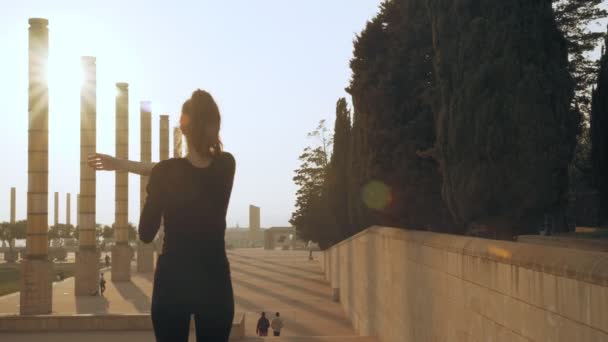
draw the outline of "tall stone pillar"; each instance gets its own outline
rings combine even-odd
[[[160,115],[160,122],[159,126],[160,130],[159,135],[159,157],[160,161],[167,160],[169,159],[169,115]]]
[[[16,222],[16,188],[14,187],[11,188],[10,203],[10,223],[13,224]]]
[[[50,314],[52,310],[52,291],[51,274],[52,264],[48,259],[48,109],[48,85],[47,80],[48,50],[48,19],[31,18],[29,22],[29,92],[28,167],[27,219],[26,248],[26,256],[22,263],[20,302],[20,315]]]
[[[84,82],[81,88],[81,133],[80,142],[81,146],[80,153],[80,188],[78,217],[79,221],[79,248],[76,254],[75,289],[75,296],[87,296],[96,292],[98,288],[98,280],[99,258],[96,243],[96,171],[87,165],[87,156],[96,152],[96,57],[82,57],[82,65],[84,73]]]
[[[249,228],[250,242],[255,246],[255,242],[261,240],[261,230],[260,225],[261,227],[260,214],[260,208],[251,204],[249,207]]]
[[[159,160],[161,161],[169,159],[169,115],[160,115],[159,132]],[[161,219],[161,226],[158,234],[157,243],[157,252],[161,253],[163,249],[164,237],[164,224]]]
[[[152,118],[151,117],[151,102],[144,101],[140,103],[141,132],[140,133],[141,140],[140,145],[141,150],[140,155],[140,160],[143,162],[151,162],[151,154],[152,150],[151,145],[152,140],[151,133]],[[151,244],[145,244],[138,240],[137,255],[137,271],[143,273],[153,272],[153,267],[154,246]],[[143,208],[146,196],[146,189],[148,181],[148,176],[140,176],[140,213]]]
[[[112,281],[129,281],[131,278],[131,260],[133,253],[128,240],[128,173],[125,171],[116,171],[115,176],[115,245],[112,249]],[[116,157],[122,159],[128,159],[128,134],[129,130],[128,113],[128,83],[117,83],[116,110]]]
[[[68,193],[66,195],[66,224],[67,226],[71,225],[71,195],[72,194]]]
[[[173,157],[176,158],[181,158],[183,155],[183,135],[180,127],[174,127],[173,133],[174,137],[174,141],[173,139],[174,144]]]
[[[57,226],[59,222],[59,194],[60,193],[56,192],[54,194],[54,225]]]

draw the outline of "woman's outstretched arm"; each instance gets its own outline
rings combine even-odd
[[[96,153],[88,157],[88,165],[98,171],[103,170],[111,171],[115,170],[138,174],[144,176],[149,176],[153,167],[157,163],[149,162],[145,162],[131,161],[129,160],[116,158],[106,154]]]

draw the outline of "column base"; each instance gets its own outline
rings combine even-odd
[[[148,273],[153,272],[154,268],[154,256],[155,248],[154,244],[146,244],[140,241],[137,246],[137,272],[142,273]]]
[[[29,315],[50,314],[52,311],[52,275],[53,263],[45,259],[29,259],[25,258],[22,262],[20,302],[20,315]]]
[[[94,248],[89,249],[81,248],[76,252],[75,287],[74,291],[76,296],[88,296],[97,295],[99,288],[99,261],[100,253]]]
[[[112,249],[111,253],[112,253],[111,261],[112,269],[112,274],[111,281],[131,281],[131,262],[133,255],[133,249],[127,244],[116,244]]]

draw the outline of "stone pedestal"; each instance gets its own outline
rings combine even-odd
[[[155,247],[154,244],[146,244],[139,241],[137,248],[137,272],[142,273],[148,273],[153,272],[154,268],[153,263]]]
[[[131,281],[131,262],[133,255],[133,249],[127,244],[116,244],[112,249],[112,253],[111,262],[112,270],[111,275],[112,273],[111,281]]]
[[[90,249],[84,249],[80,248],[76,253],[75,284],[75,296],[89,296],[94,295],[98,292],[99,280],[99,254],[97,250],[92,248]]]
[[[20,303],[20,315],[31,315],[50,314],[52,310],[52,270],[53,266],[51,262],[45,259],[23,259],[22,264]]]

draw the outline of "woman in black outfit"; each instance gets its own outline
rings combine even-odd
[[[158,258],[155,272],[151,311],[156,341],[188,341],[190,315],[195,317],[197,341],[228,341],[234,314],[234,301],[228,260],[226,255],[224,237],[226,226],[226,213],[231,193],[235,169],[235,161],[231,153],[223,152],[219,134],[221,118],[217,105],[209,93],[198,89],[183,105],[180,126],[187,140],[189,154],[184,158],[173,158],[154,165],[116,159],[107,155],[95,154],[89,161],[90,165],[99,170],[124,170],[140,174],[150,174],[146,200],[139,222],[139,237],[145,243],[153,242],[163,218],[165,234],[162,253]]]

